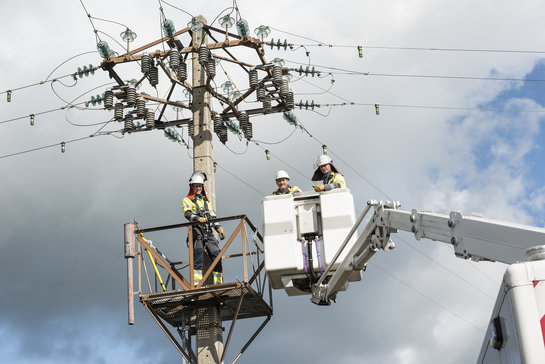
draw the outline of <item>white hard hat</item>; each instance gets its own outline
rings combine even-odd
[[[278,170],[276,174],[276,180],[279,179],[283,178],[290,179],[290,178],[287,172],[283,170]]]
[[[204,184],[207,178],[206,179],[206,174],[202,171],[195,171],[192,175],[189,180],[189,184]]]
[[[331,170],[335,172],[336,173],[340,173],[340,172],[334,165],[332,159],[328,156],[323,154],[318,157],[318,158],[316,162],[316,169],[311,179],[313,181],[317,181],[321,180],[324,174],[321,171],[320,167],[324,165],[330,164],[331,166]]]
[[[317,163],[317,166],[320,167],[327,164],[331,164],[332,163],[332,159],[327,155],[323,154],[321,155],[320,155],[316,163]]]

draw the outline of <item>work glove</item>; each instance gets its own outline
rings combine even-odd
[[[225,239],[225,233],[222,227],[221,226],[216,229],[219,235],[221,240]]]
[[[209,220],[205,217],[200,217],[196,220],[200,223],[205,223]]]
[[[324,186],[322,185],[315,185],[314,188],[315,192],[321,192],[325,190]]]

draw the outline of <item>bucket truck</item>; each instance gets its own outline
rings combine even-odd
[[[360,280],[362,270],[378,250],[388,251],[396,247],[390,237],[393,232],[404,231],[411,232],[417,240],[428,239],[445,243],[453,247],[455,256],[465,259],[495,261],[508,264],[478,360],[477,364],[508,363],[545,364],[545,229],[473,216],[463,216],[458,212],[452,212],[448,215],[425,212],[400,210],[400,202],[369,201],[359,219],[355,219],[353,199],[349,189],[338,189],[321,193],[305,192],[298,195],[268,196],[263,199],[263,223],[265,254],[265,266],[274,290],[284,288],[288,295],[310,294],[312,302],[319,305],[328,305],[335,300],[338,292],[347,289],[348,283]]]

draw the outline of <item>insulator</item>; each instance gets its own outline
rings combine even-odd
[[[164,129],[164,134],[167,138],[173,142],[179,142],[181,138],[179,134],[172,128],[169,127],[169,128]]]
[[[151,129],[152,128],[155,126],[155,113],[151,110],[146,109],[145,116],[146,123],[146,127]]]
[[[129,115],[126,115],[124,123],[124,127],[125,131],[132,130],[133,130],[135,126],[134,127],[133,117],[131,114],[127,114]]]
[[[163,22],[162,26],[164,33],[165,36],[168,37],[173,37],[176,31],[173,23],[171,20],[165,19]]]
[[[380,113],[379,104],[375,104],[375,109],[376,115],[380,115]]]
[[[226,125],[222,125],[222,127],[218,134],[218,136],[221,142],[224,144],[227,142],[228,138],[227,130],[227,126]]]
[[[193,139],[194,135],[194,127],[193,120],[190,120],[188,124],[188,132],[189,136]]]
[[[282,98],[286,98],[288,94],[289,90],[289,81],[286,79],[282,79],[279,91],[280,95]]]
[[[117,103],[115,104],[114,117],[116,121],[120,121],[123,120],[123,104],[121,103]]]
[[[129,86],[126,90],[126,102],[128,106],[132,106],[135,104],[136,100],[136,90],[134,86]]]
[[[187,64],[182,60],[184,59],[180,59],[180,63],[178,68],[177,71],[177,75],[178,79],[180,82],[184,82],[187,78]]]
[[[142,97],[138,97],[137,99],[136,97],[135,107],[137,116],[142,118],[145,116],[146,110],[145,105],[146,107],[146,100]]]
[[[61,142],[61,152],[64,153],[65,153],[66,149],[66,144],[65,142]]]
[[[256,88],[258,85],[258,71],[255,69],[253,69],[249,71],[249,86],[252,88]]]
[[[237,118],[239,121],[239,123],[246,122],[248,122],[248,118],[249,120],[247,113],[245,111],[241,111],[243,112],[240,112]]]
[[[113,107],[113,92],[111,89],[107,89],[105,92],[104,97],[104,107],[107,109],[112,109]]]
[[[261,101],[262,100],[265,98],[265,89],[261,83],[257,88],[256,93],[257,100]]]
[[[237,33],[238,31],[239,36],[243,37],[243,38],[248,36],[250,33],[249,27],[247,21],[243,19],[241,19],[236,23],[237,29]]]
[[[97,44],[97,49],[101,57],[105,58],[109,58],[112,54],[113,56],[113,52],[108,45],[108,43],[104,41],[99,41]]]
[[[359,58],[363,58],[363,53],[362,46],[357,46],[358,52],[358,54]]]
[[[243,130],[245,136],[247,140],[251,140],[253,137],[253,124],[249,121],[247,121],[244,129]]]
[[[7,93],[7,102],[11,102],[12,95],[12,91],[10,90],[8,90]]]
[[[273,76],[273,82],[276,86],[280,86],[282,83],[282,67],[278,65],[274,65],[273,68],[272,72]]]
[[[174,48],[171,48],[169,52],[169,62],[170,66],[173,70],[177,70],[179,66],[180,60],[180,54],[178,50]]]
[[[204,44],[201,44],[200,48],[199,46],[199,62],[203,64],[205,64],[208,62],[209,58],[209,51],[208,47]]]
[[[230,131],[234,134],[238,134],[240,130],[240,126],[238,123],[234,123],[233,121],[228,118],[226,119],[224,119],[224,125],[228,128],[226,129]]]
[[[149,73],[150,69],[150,68],[152,65],[152,59],[150,55],[146,53],[144,54],[142,54],[141,61],[141,71],[144,75],[145,74]]]
[[[35,119],[35,115],[33,114],[31,114],[30,117],[30,125],[33,126],[34,126]]]
[[[293,125],[297,125],[298,123],[297,118],[293,112],[289,111],[283,113],[283,117],[289,124]]]
[[[149,76],[149,81],[152,86],[156,86],[158,84],[159,80],[158,68],[154,65],[153,64],[150,68],[148,78]]]
[[[219,133],[219,132],[221,129],[223,123],[222,122],[220,115],[216,113],[214,116],[213,121],[213,129],[215,133]]]
[[[288,92],[286,99],[286,109],[288,110],[292,110],[294,107],[294,95],[292,91]]]
[[[263,112],[264,114],[268,114],[271,113],[272,109],[271,104],[271,99],[269,98],[263,98]]]
[[[325,155],[327,155],[327,145],[323,144],[322,147],[324,156]]]
[[[308,110],[310,106],[311,110],[314,110],[315,105],[313,100],[312,99],[310,105],[308,100],[306,100],[304,104],[302,100],[297,104],[301,110],[303,107],[307,110]]]
[[[216,64],[213,60],[209,62],[208,62],[206,66],[207,72],[210,79],[212,79],[215,77],[216,73]]]

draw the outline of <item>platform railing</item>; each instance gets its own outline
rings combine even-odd
[[[127,263],[129,310],[129,324],[134,324],[134,296],[143,294],[142,277],[148,282],[149,293],[173,290],[197,290],[202,289],[216,264],[223,258],[223,266],[233,270],[233,265],[227,264],[227,259],[242,258],[242,265],[236,271],[241,273],[241,279],[237,276],[236,281],[254,285],[258,293],[263,297],[266,278],[264,273],[263,240],[262,236],[245,214],[232,216],[216,218],[212,221],[220,223],[232,221],[236,223],[233,231],[226,241],[218,255],[209,266],[199,283],[195,285],[194,278],[193,245],[192,243],[193,223],[185,223],[145,228],[141,228],[136,221],[125,224],[125,256]],[[180,243],[180,247],[187,252],[187,258],[180,261],[171,261],[166,255],[161,252],[161,243],[153,243],[147,237],[153,233],[161,231],[187,228],[187,249],[183,248],[186,244]],[[138,266],[138,289],[134,292],[133,263],[133,258],[137,258]],[[240,252],[235,252],[235,239],[240,236]],[[149,259],[153,268],[151,273],[145,261]],[[187,278],[182,273],[187,267],[189,269]],[[248,260],[250,260],[253,270],[249,273]],[[249,241],[248,236],[250,232],[253,238]],[[152,287],[151,281],[155,281],[156,286]],[[179,241],[184,241],[185,235]],[[227,276],[223,274],[225,282]]]

